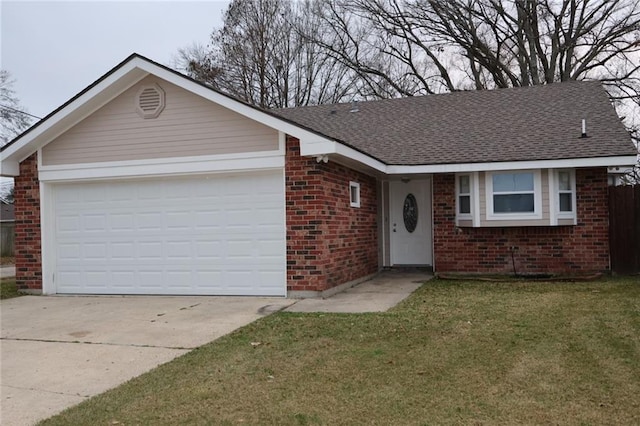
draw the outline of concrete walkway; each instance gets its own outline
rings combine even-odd
[[[426,272],[418,271],[388,270],[381,273],[372,279],[325,299],[303,299],[288,307],[285,311],[292,312],[311,312],[344,313],[383,312],[393,307],[406,298],[426,281],[432,278],[432,275]]]

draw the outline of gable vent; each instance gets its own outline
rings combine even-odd
[[[153,85],[141,87],[137,93],[135,99],[137,112],[141,117],[146,119],[158,117],[164,108],[165,104],[165,93],[161,87],[154,83]]]

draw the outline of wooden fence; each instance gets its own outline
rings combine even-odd
[[[610,247],[611,267],[613,272],[621,274],[629,274],[640,273],[640,185],[628,186],[609,186],[610,235]]]
[[[15,222],[0,222],[0,256],[3,257],[7,256],[10,257],[14,256],[15,226]]]

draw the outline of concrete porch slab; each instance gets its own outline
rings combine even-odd
[[[417,289],[425,282],[433,277],[429,272],[415,271],[389,270],[382,272],[370,280],[327,298],[302,299],[284,310],[290,312],[300,312],[351,313],[384,312],[395,306]]]

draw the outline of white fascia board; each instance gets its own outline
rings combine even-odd
[[[2,152],[2,159],[0,163],[0,176],[17,176],[19,172],[19,163],[46,144],[67,130],[149,74],[154,75],[193,93],[260,123],[297,138],[301,141],[301,155],[306,156],[338,154],[354,160],[387,174],[409,174],[463,172],[520,169],[589,167],[594,166],[633,166],[636,161],[636,156],[629,156],[558,160],[541,160],[495,163],[474,163],[407,166],[387,165],[369,156],[330,139],[221,94],[213,90],[138,57],[134,57],[103,80]]]
[[[4,152],[2,160],[0,163],[0,176],[5,177],[14,177],[19,175],[19,162],[12,160],[4,160]]]
[[[612,166],[631,166],[635,164],[636,160],[636,156],[617,156],[613,157],[581,158],[556,160],[539,160],[506,162],[486,163],[468,163],[433,165],[426,165],[406,166],[390,165],[386,167],[386,173],[391,175],[396,174],[405,175],[423,173],[457,173],[483,171],[518,170],[553,168],[607,167]]]
[[[354,149],[340,143],[336,143],[336,149],[335,153],[359,162],[376,170],[384,173],[388,173],[387,170],[389,166],[373,158]]]
[[[308,138],[304,137],[300,138],[300,155],[305,156],[336,155],[344,157],[369,167],[379,172],[385,173],[387,165],[371,157],[341,143],[326,138],[322,138],[317,135],[312,135]]]
[[[136,164],[130,164],[130,162],[111,162],[76,165],[71,165],[67,168],[58,166],[54,168],[48,167],[39,171],[39,180],[45,182],[59,182],[75,180],[89,180],[146,177],[176,175],[217,173],[228,172],[273,169],[282,169],[285,163],[284,156],[280,155],[246,158],[232,158],[203,161],[180,161],[180,159],[168,158],[161,162],[155,162]]]
[[[298,138],[300,141],[300,156],[309,156],[326,155],[335,154],[337,149],[338,144],[334,141],[316,136],[314,137],[302,138]]]
[[[138,82],[148,75],[152,74],[175,85],[267,126],[296,137],[301,140],[314,139],[324,139],[315,133],[302,129],[295,125],[230,98],[181,76],[136,56],[116,70],[102,81],[83,94],[2,152],[2,159],[0,169],[0,175],[15,176],[19,175],[19,163],[107,103]]]

